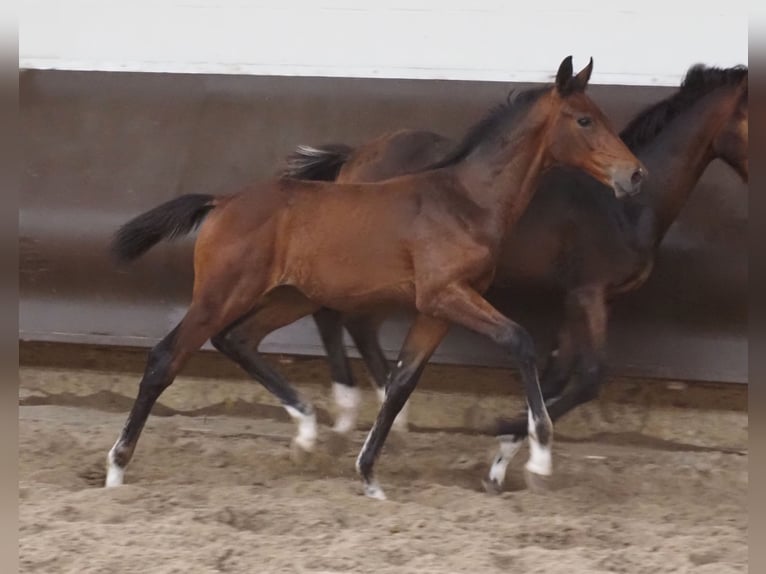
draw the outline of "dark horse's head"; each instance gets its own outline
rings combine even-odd
[[[704,134],[697,136],[697,143],[705,148],[699,150],[710,160],[718,158],[725,162],[747,182],[748,178],[748,68],[744,66],[721,68],[697,64],[689,68],[678,91],[671,96],[643,110],[630,121],[620,135],[632,150],[639,151],[667,129],[680,117],[685,116],[687,121],[704,128]]]
[[[749,173],[748,168],[748,70],[744,67],[744,73],[739,81],[730,87],[726,95],[727,101],[724,107],[723,118],[719,128],[713,140],[712,146],[714,155],[721,159],[737,172],[744,181],[748,182]],[[743,68],[739,68],[741,73]]]
[[[571,55],[562,62],[556,76],[555,85],[550,92],[549,105],[553,107],[549,112],[551,119],[546,133],[548,162],[567,165],[580,169],[613,189],[617,198],[639,192],[641,182],[647,174],[645,168],[618,136],[609,121],[601,110],[585,93],[593,68],[592,58],[587,66],[577,74],[573,75]]]

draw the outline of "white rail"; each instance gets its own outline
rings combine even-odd
[[[588,1],[552,0],[545,2],[486,0],[232,0],[27,0],[19,6],[19,63],[22,68],[271,75],[327,76],[505,81],[549,81],[562,57],[573,53],[577,67],[585,64],[590,55],[597,62],[592,83],[636,85],[677,85],[684,71],[695,62],[726,66],[748,63],[748,3],[744,0],[682,2],[671,0],[592,0]]]

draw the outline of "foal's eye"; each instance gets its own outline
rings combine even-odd
[[[587,116],[584,116],[577,119],[577,122],[580,126],[585,127],[589,126],[593,123],[591,118]]]

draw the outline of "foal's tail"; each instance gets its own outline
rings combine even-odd
[[[138,258],[163,239],[171,239],[190,233],[200,224],[209,211],[216,206],[216,199],[213,195],[197,194],[189,194],[178,197],[160,205],[136,217],[120,227],[115,236],[111,245],[111,251],[118,261],[127,262]]]
[[[286,159],[286,166],[281,175],[288,178],[318,181],[335,181],[341,169],[350,156],[354,149],[344,144],[326,144],[320,147],[314,147],[302,145],[298,146],[295,151],[288,155]]]

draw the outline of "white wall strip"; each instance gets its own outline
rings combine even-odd
[[[576,66],[583,66],[592,55],[596,63],[593,83],[639,85],[677,85],[687,67],[697,62],[725,66],[748,63],[748,5],[745,0],[680,2],[664,0],[593,0],[586,2],[552,0],[542,3],[489,0],[378,0],[374,2],[347,0],[26,0],[19,7],[19,65],[23,68],[164,72],[507,81],[549,81],[564,55],[574,54]]]

